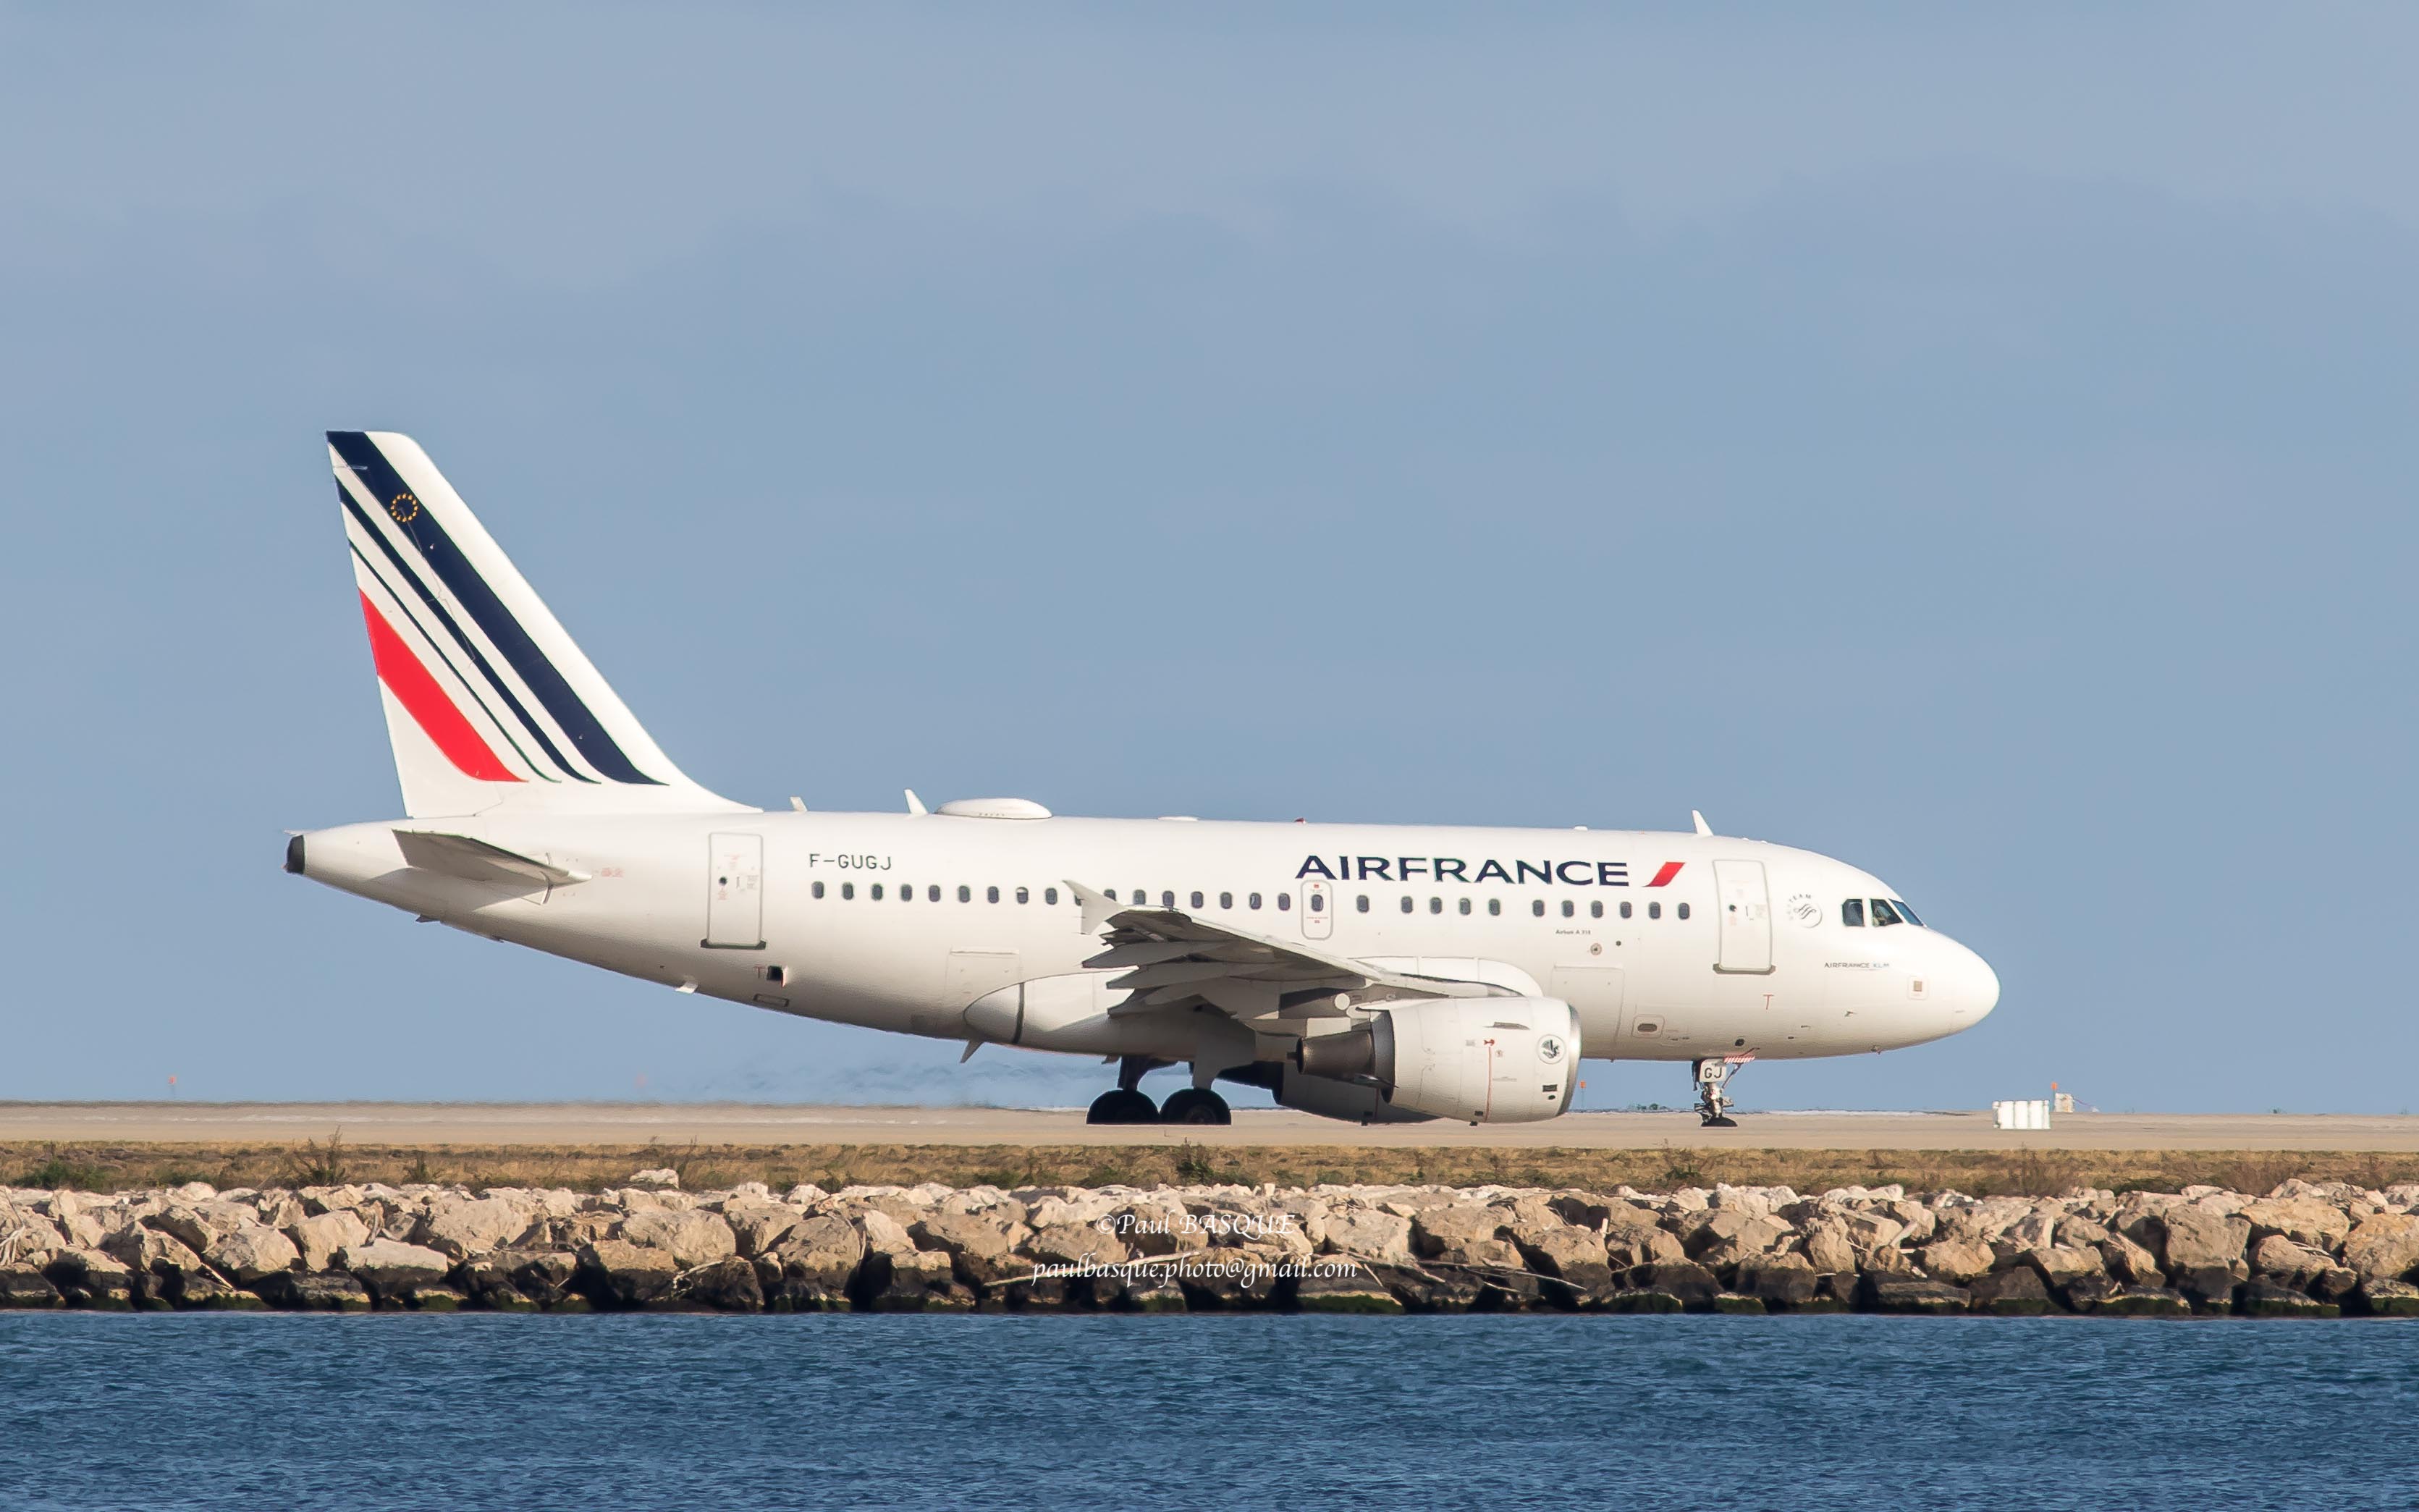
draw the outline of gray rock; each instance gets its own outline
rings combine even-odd
[[[2077,1312],[2087,1313],[2096,1310],[2101,1304],[2123,1289],[2124,1285],[2104,1273],[2097,1274],[2082,1276],[2070,1283],[2057,1293],[2058,1299],[2069,1308]]]
[[[735,1238],[738,1255],[752,1259],[774,1249],[806,1216],[799,1211],[781,1204],[760,1201],[726,1204],[722,1212]]]
[[[335,1257],[335,1265],[360,1278],[372,1292],[383,1299],[402,1300],[416,1288],[442,1284],[453,1262],[438,1251],[388,1239],[375,1239],[364,1244],[345,1246]]]
[[[1939,1282],[1894,1273],[1867,1272],[1859,1287],[1859,1304],[1872,1310],[1892,1313],[1942,1314],[1965,1312],[1970,1308],[1971,1295],[1966,1289]]]
[[[2322,1302],[2286,1286],[2262,1278],[2242,1284],[2234,1299],[2235,1310],[2244,1316],[2262,1317],[2334,1318],[2341,1314],[2340,1304]]]
[[[0,1266],[0,1309],[52,1309],[63,1305],[63,1299],[59,1290],[42,1272],[30,1264],[19,1262]]]
[[[414,1241],[452,1258],[463,1259],[513,1244],[530,1229],[536,1216],[528,1206],[504,1198],[492,1196],[479,1199],[439,1197],[432,1201],[414,1229]]]
[[[701,1305],[721,1312],[756,1312],[763,1310],[764,1299],[755,1269],[749,1260],[732,1256],[684,1273],[677,1282],[677,1293]]]
[[[632,1214],[623,1225],[621,1240],[630,1244],[665,1251],[680,1268],[693,1268],[735,1256],[738,1242],[731,1227],[720,1214],[700,1210],[679,1211],[656,1210]]]
[[[1430,1270],[1420,1266],[1370,1266],[1373,1276],[1411,1313],[1462,1313],[1473,1309],[1486,1288],[1467,1273],[1448,1270]],[[1186,1287],[1188,1301],[1193,1297],[1193,1287]]]
[[[821,1214],[802,1220],[772,1251],[757,1259],[759,1280],[769,1308],[781,1311],[827,1311],[847,1309],[855,1280],[868,1252],[864,1238],[854,1225],[834,1215]]]
[[[1560,1299],[1568,1304],[1594,1293],[1610,1290],[1612,1278],[1602,1239],[1594,1230],[1564,1226],[1528,1229],[1529,1238],[1518,1241],[1518,1257],[1531,1270],[1562,1284],[1566,1293]]]
[[[1989,1244],[1977,1239],[1949,1239],[1937,1241],[1920,1249],[1916,1259],[1927,1276],[1955,1285],[1964,1285],[1991,1273],[1995,1263],[1995,1253]]]
[[[1381,1264],[1409,1265],[1416,1262],[1410,1243],[1411,1221],[1404,1216],[1373,1209],[1349,1208],[1331,1215],[1327,1227],[1327,1243],[1332,1251]],[[1602,1240],[1595,1241],[1598,1257],[1603,1253]]]
[[[920,1218],[909,1232],[919,1248],[941,1251],[950,1257],[959,1279],[970,1287],[981,1288],[1028,1273],[1033,1266],[1016,1257],[1016,1244],[1030,1233],[1020,1224],[1012,1228],[1008,1223],[978,1214],[942,1211]]]
[[[2370,1279],[2361,1283],[2357,1293],[2362,1310],[2373,1316],[2399,1318],[2419,1318],[2419,1286],[2393,1279]]]
[[[1609,1267],[1617,1272],[1643,1264],[1676,1263],[1688,1259],[1679,1237],[1649,1221],[1633,1210],[1616,1209],[1610,1214],[1604,1234]]]
[[[1632,1267],[1621,1276],[1623,1290],[1668,1294],[1678,1298],[1691,1309],[1708,1308],[1722,1288],[1710,1271],[1691,1261],[1648,1263]]]
[[[1757,1299],[1774,1308],[1799,1309],[1815,1299],[1818,1278],[1810,1262],[1801,1255],[1786,1254],[1741,1260],[1733,1285],[1735,1292]]]
[[[99,1249],[79,1249],[65,1251],[44,1267],[44,1273],[69,1305],[101,1310],[125,1310],[135,1304],[137,1278],[130,1266]]]
[[[2258,1200],[2247,1203],[2240,1213],[2251,1225],[2255,1244],[2273,1234],[2293,1243],[2331,1254],[2339,1249],[2351,1229],[2351,1221],[2345,1210],[2333,1203],[2303,1196]]]
[[[358,1213],[350,1209],[331,1208],[286,1226],[285,1233],[297,1249],[303,1268],[311,1272],[323,1272],[333,1264],[337,1252],[349,1246],[367,1244],[372,1231]]]
[[[579,1250],[581,1289],[598,1304],[623,1308],[641,1307],[669,1299],[681,1268],[673,1254],[666,1248],[641,1245],[624,1240],[608,1239],[594,1242]]]
[[[856,1282],[856,1300],[869,1310],[882,1312],[972,1311],[977,1300],[972,1290],[955,1279],[953,1259],[946,1252],[911,1250],[901,1253],[870,1252]],[[1102,1277],[1107,1283],[1104,1303],[1123,1290],[1123,1278]],[[1091,1288],[1085,1288],[1087,1297],[1100,1295]]]
[[[2243,1262],[2251,1229],[2250,1220],[2196,1204],[2168,1208],[2159,1218],[2165,1240],[2160,1254],[2162,1266],[2173,1277],[2177,1273],[2215,1268],[2229,1269]]]
[[[1734,1210],[1721,1209],[1711,1211],[1682,1242],[1691,1259],[1717,1272],[1744,1260],[1776,1252],[1795,1236],[1789,1227],[1773,1220]]]
[[[1969,1307],[1975,1312],[2004,1316],[2037,1316],[2053,1310],[2054,1303],[2040,1273],[2030,1265],[2016,1265],[1975,1279],[1968,1288],[1970,1293]]]
[[[265,1226],[256,1224],[239,1227],[229,1233],[218,1234],[203,1256],[213,1268],[244,1288],[254,1287],[264,1277],[292,1270],[300,1260],[300,1251],[285,1234]]]
[[[1476,1245],[1500,1240],[1505,1215],[1494,1209],[1465,1205],[1455,1205],[1425,1209],[1411,1221],[1410,1244],[1414,1255],[1426,1259],[1448,1258],[1471,1252]]]
[[[2122,1284],[2165,1288],[2166,1277],[2154,1254],[2143,1244],[2122,1233],[2115,1233],[2098,1246],[2108,1273]]]
[[[1293,1303],[1300,1311],[1311,1313],[1399,1314],[1407,1310],[1386,1287],[1364,1272],[1344,1276],[1309,1275],[1298,1278],[1294,1283]]]
[[[2361,1222],[2343,1242],[2342,1263],[2366,1280],[2413,1279],[2411,1273],[2419,1267],[2419,1215],[2380,1212]]]
[[[367,1288],[355,1277],[346,1273],[309,1273],[287,1272],[266,1276],[254,1290],[273,1306],[291,1311],[360,1312],[371,1309],[373,1300]]]
[[[2178,1291],[2162,1288],[2121,1286],[2099,1302],[2093,1311],[2103,1315],[2120,1317],[2189,1317],[2192,1311],[2190,1303]]]
[[[1808,1220],[1804,1226],[1800,1241],[1803,1251],[1810,1263],[1818,1273],[1846,1273],[1857,1270],[1857,1256],[1846,1224],[1835,1213],[1826,1213]]]

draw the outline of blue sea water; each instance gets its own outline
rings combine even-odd
[[[2383,1507],[2419,1504],[2419,1324],[2342,1322],[1665,1317],[882,1317],[140,1316],[0,1314],[0,1504],[9,1508],[962,1507],[1661,1506],[1699,1509]]]

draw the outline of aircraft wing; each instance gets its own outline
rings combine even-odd
[[[1111,1013],[1207,1004],[1242,1022],[1264,1027],[1272,1019],[1348,1016],[1337,996],[1487,996],[1503,991],[1485,983],[1389,973],[1294,942],[1240,931],[1182,910],[1119,903],[1098,891],[1070,879],[1067,884],[1081,907],[1084,932],[1102,934],[1108,949],[1083,963],[1088,968],[1128,967],[1107,986],[1133,995]]]

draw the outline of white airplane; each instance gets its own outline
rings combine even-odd
[[[1016,797],[963,800],[891,814],[763,810],[720,797],[685,777],[639,725],[417,444],[399,433],[332,432],[327,437],[407,817],[293,835],[285,870],[456,928],[735,1003],[931,1038],[1108,1057],[1120,1071],[1089,1112],[1093,1123],[1227,1123],[1218,1080],[1267,1088],[1281,1105],[1360,1122],[1441,1119],[1500,1123],[1551,1119],[1569,1107],[1584,1057],[1689,1062],[1704,1123],[1729,1126],[1727,1080],[1746,1062],[1878,1052],[1968,1029],[1996,1006],[1997,978],[1978,954],[1931,927],[1870,872],[1801,849],[1713,835],[1700,815],[1691,833],[1067,818]],[[1182,1064],[1192,1083],[1157,1103],[1137,1085],[1148,1070]]]

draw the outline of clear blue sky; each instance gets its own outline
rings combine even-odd
[[[275,1097],[1085,1099],[1097,1066],[890,1039],[682,996],[431,927],[280,874],[281,830],[386,816],[398,805],[318,433],[336,425],[420,437],[675,759],[721,792],[833,809],[1009,792],[1072,812],[1674,827],[1697,806],[1723,831],[1799,843],[1870,866],[2000,969],[2002,1008],[1967,1037],[1892,1056],[1752,1069],[1737,1086],[1749,1106],[1969,1106],[2059,1083],[2111,1109],[2411,1107],[2412,733],[2419,375],[2419,11],[2200,5],[1766,11],[1216,8],[1210,11],[581,7],[341,11],[308,6],[0,11],[0,625],[7,629],[1,1097]],[[1590,1102],[1679,1101],[1682,1068],[1595,1070]]]

